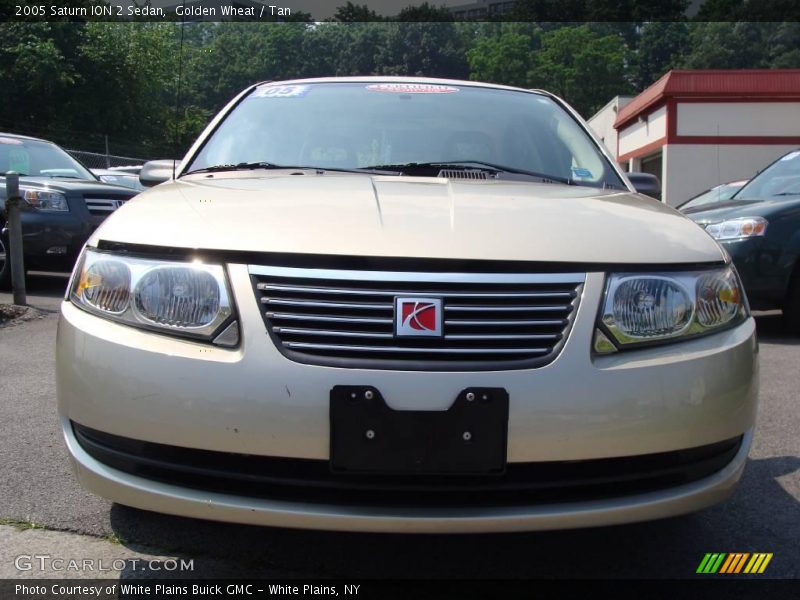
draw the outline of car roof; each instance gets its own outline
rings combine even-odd
[[[17,134],[0,132],[0,137],[12,138],[16,139],[25,140],[36,141],[48,143],[54,143],[44,139],[34,137]]]
[[[349,76],[347,77],[326,77],[284,80],[266,81],[261,82],[255,85],[288,85],[330,83],[375,83],[379,82],[390,83],[406,83],[440,85],[455,85],[515,91],[531,92],[549,96],[553,96],[549,92],[538,89],[529,89],[490,83],[474,81],[438,78],[393,76]]]

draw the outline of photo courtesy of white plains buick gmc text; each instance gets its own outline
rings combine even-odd
[[[57,380],[60,421],[78,479],[87,489],[122,505],[197,518],[294,528],[419,533],[516,531],[584,527],[656,519],[695,511],[726,499],[741,477],[752,440],[758,393],[758,349],[754,320],[731,259],[703,228],[642,191],[658,193],[653,176],[623,173],[573,109],[547,92],[471,82],[414,78],[360,77],[285,81],[252,85],[217,114],[175,170],[149,162],[139,177],[152,188],[126,203],[95,230],[78,261],[61,307],[57,344]]]

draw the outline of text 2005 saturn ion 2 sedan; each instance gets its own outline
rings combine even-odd
[[[698,510],[726,498],[742,474],[753,433],[757,399],[757,347],[754,324],[736,272],[716,242],[693,222],[651,198],[639,195],[572,109],[549,93],[468,82],[423,79],[347,78],[258,84],[239,94],[211,123],[177,169],[177,178],[145,192],[113,214],[90,239],[75,269],[61,312],[57,348],[58,401],[63,431],[80,481],[88,489],[121,504],[185,516],[286,527],[395,532],[481,532],[580,527],[646,520]]]

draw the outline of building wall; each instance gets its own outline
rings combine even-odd
[[[662,184],[662,197],[667,204],[674,206],[714,186],[731,181],[750,178],[782,155],[797,147],[794,145],[778,145],[736,144],[732,145],[692,144],[669,144],[664,146]]]
[[[603,142],[614,157],[617,157],[617,146],[618,134],[614,126],[617,116],[618,110],[628,104],[632,98],[623,96],[618,96],[610,102],[587,121],[587,123],[594,132]]]
[[[781,136],[800,135],[800,102],[679,102],[677,104],[677,136]]]
[[[634,122],[627,126],[619,132],[619,146],[618,157],[624,156],[625,154],[636,151],[644,147],[664,139],[667,133],[667,110],[666,105],[653,112],[644,120]]]

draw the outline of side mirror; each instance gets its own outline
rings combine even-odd
[[[648,173],[638,172],[631,172],[626,174],[629,180],[637,192],[650,196],[661,201],[661,184],[659,179],[654,175]]]
[[[152,187],[161,183],[168,181],[172,179],[174,170],[178,167],[179,160],[157,160],[146,162],[143,166],[139,174],[139,180],[142,185],[146,187]]]

